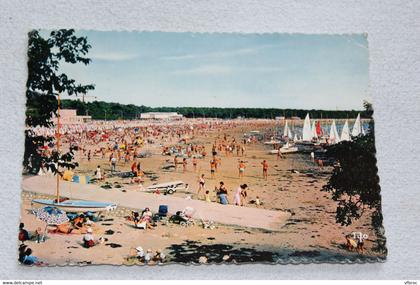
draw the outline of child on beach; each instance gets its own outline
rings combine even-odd
[[[90,228],[88,228],[86,233],[83,238],[83,244],[85,248],[89,248],[94,246],[95,244],[93,233],[93,230]]]
[[[211,202],[210,193],[208,190],[205,192],[205,198],[206,202]]]
[[[100,165],[98,165],[96,170],[95,173],[95,177],[98,181],[102,180],[101,170]]]

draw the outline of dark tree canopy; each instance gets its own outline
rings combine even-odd
[[[85,94],[90,90],[94,89],[94,85],[83,85],[76,83],[74,79],[69,78],[66,74],[60,72],[60,64],[64,62],[72,64],[81,63],[86,65],[90,63],[90,59],[86,57],[88,51],[91,47],[88,43],[86,37],[77,37],[73,29],[52,31],[47,39],[44,39],[37,30],[33,30],[28,34],[29,38],[28,45],[28,75],[26,97],[27,97],[26,110],[26,125],[30,127],[42,126],[49,127],[53,125],[52,116],[57,113],[58,102],[57,99],[58,94],[78,95]],[[38,170],[42,162],[59,162],[60,166],[73,167],[77,166],[71,162],[72,158],[72,149],[69,153],[61,154],[54,154],[48,158],[44,156],[39,152],[39,148],[47,144],[52,144],[52,138],[48,138],[37,136],[29,129],[25,131],[25,151],[23,164],[26,170],[33,172]]]
[[[332,175],[327,183],[322,190],[332,194],[332,199],[337,202],[336,221],[342,225],[348,226],[355,220],[359,219],[368,210],[371,214],[371,221],[373,227],[380,238],[378,241],[378,248],[384,251],[384,239],[382,233],[383,229],[382,224],[383,219],[381,209],[381,202],[380,189],[377,165],[374,132],[374,124],[372,120],[367,134],[352,138],[352,141],[345,141],[328,147],[327,151],[327,155],[336,159]],[[366,111],[373,113],[370,103],[365,102]]]
[[[372,115],[365,111],[355,110],[344,111],[330,110],[315,110],[293,109],[265,108],[231,108],[209,107],[150,107],[142,105],[138,106],[130,104],[126,105],[118,103],[113,103],[101,101],[85,102],[78,100],[62,100],[62,107],[69,109],[76,109],[79,115],[91,115],[93,119],[100,120],[106,119],[110,120],[123,119],[137,119],[141,113],[148,112],[177,112],[188,118],[218,118],[225,119],[241,117],[248,118],[260,118],[273,119],[278,116],[284,116],[288,118],[295,116],[299,117],[303,119],[309,111],[311,118],[333,118],[337,119],[344,118],[355,118],[359,112],[363,118],[370,118]]]

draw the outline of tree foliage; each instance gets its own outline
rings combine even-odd
[[[345,141],[328,147],[326,154],[336,160],[331,177],[322,190],[332,194],[332,199],[337,202],[336,219],[337,223],[347,226],[352,224],[353,221],[359,219],[368,210],[371,214],[371,219],[372,225],[378,234],[382,232],[382,223],[381,202],[380,189],[377,165],[374,132],[374,124],[372,120],[367,134],[352,138],[352,141]],[[370,103],[365,102],[365,107],[367,112],[373,113]]]
[[[26,107],[26,126],[31,127],[41,126],[50,127],[53,125],[52,117],[57,114],[58,103],[57,98],[58,94],[78,95],[85,94],[90,90],[94,89],[94,85],[84,85],[78,84],[75,80],[70,78],[65,74],[60,72],[60,64],[64,63],[73,64],[81,63],[87,65],[91,61],[86,55],[91,47],[88,43],[86,37],[77,37],[72,29],[66,30],[65,29],[52,31],[47,39],[43,38],[38,30],[34,30],[29,33],[28,50],[28,75],[26,96],[27,100]],[[43,156],[40,148],[46,145],[53,146],[53,139],[35,135],[29,128],[25,132],[25,150],[23,164],[25,169],[31,172],[36,172],[42,163],[50,164],[53,162],[65,167],[74,168],[76,164],[72,163],[73,153],[73,148],[67,153],[62,154],[54,153],[50,156]]]
[[[62,100],[62,107],[70,109],[76,109],[79,115],[91,115],[93,119],[101,120],[106,119],[110,120],[121,119],[135,119],[139,117],[141,113],[148,112],[177,112],[188,118],[220,118],[225,119],[241,117],[250,118],[260,118],[273,119],[278,116],[284,116],[288,118],[295,116],[304,118],[309,111],[311,118],[355,118],[360,111],[362,117],[369,119],[371,115],[364,111],[357,110],[343,111],[321,110],[288,109],[270,108],[228,108],[206,107],[148,107],[143,105],[139,106],[133,105],[127,105],[116,103],[110,103],[101,101],[85,102],[78,100]]]

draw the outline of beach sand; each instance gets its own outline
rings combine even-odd
[[[123,218],[133,210],[119,207],[96,224],[95,236],[108,238],[107,242],[89,249],[83,248],[81,244],[82,235],[50,234],[45,243],[27,242],[34,251],[34,255],[50,265],[79,264],[140,264],[133,256],[138,245],[146,249],[161,250],[167,255],[166,262],[198,262],[199,256],[206,256],[209,262],[235,261],[240,262],[260,261],[264,262],[287,261],[293,260],[304,261],[310,260],[324,262],[354,260],[375,261],[383,256],[374,250],[377,238],[370,223],[370,217],[368,213],[348,227],[341,226],[335,222],[336,203],[331,199],[330,194],[321,191],[322,186],[326,184],[330,175],[331,169],[325,168],[321,171],[310,159],[309,154],[290,154],[286,158],[278,160],[276,156],[267,154],[270,148],[259,143],[248,145],[244,157],[232,156],[226,157],[224,153],[220,154],[222,162],[214,179],[210,179],[210,157],[198,160],[197,172],[193,171],[192,162],[188,161],[187,171],[183,173],[181,164],[176,171],[163,171],[161,166],[173,161],[173,157],[160,155],[160,148],[157,144],[145,146],[142,150],[147,150],[153,153],[152,157],[140,159],[143,170],[146,174],[144,186],[176,180],[181,180],[189,184],[192,194],[179,192],[172,195],[184,198],[190,196],[194,199],[204,199],[203,194],[196,196],[199,174],[205,173],[207,189],[213,194],[212,200],[216,199],[213,189],[222,180],[228,188],[230,203],[237,187],[242,183],[248,184],[248,202],[254,200],[258,196],[263,203],[260,207],[265,209],[288,212],[291,217],[276,231],[229,225],[217,224],[215,229],[205,229],[199,224],[186,228],[173,224],[166,225],[160,224],[153,230],[139,230]],[[216,137],[222,137],[224,132],[240,141],[244,132],[252,130],[244,124],[235,129],[207,132],[203,135],[197,135],[191,142],[200,142],[209,150]],[[45,224],[39,221],[29,212],[31,199],[46,196],[34,193],[22,192],[22,220],[28,230],[35,230],[38,226],[43,228]],[[106,174],[111,170],[107,159],[94,156],[89,163],[79,152],[76,157],[81,166],[76,169],[76,174],[92,175],[98,164]],[[345,235],[354,231],[368,234],[369,238],[365,242],[366,252],[362,255],[345,249]],[[139,185],[129,183],[130,179],[114,177],[106,179],[112,185],[120,184],[121,188],[108,189],[119,193],[123,191],[139,191]],[[261,163],[264,158],[269,162],[269,173],[268,180],[263,180]],[[247,166],[244,178],[238,179],[238,160],[244,160]],[[116,168],[121,171],[129,171],[130,163],[119,162]],[[246,207],[257,207],[247,202]]]

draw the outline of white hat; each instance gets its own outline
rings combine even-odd
[[[139,251],[143,251],[143,248],[140,246],[139,246],[135,248],[137,249],[135,250]]]

